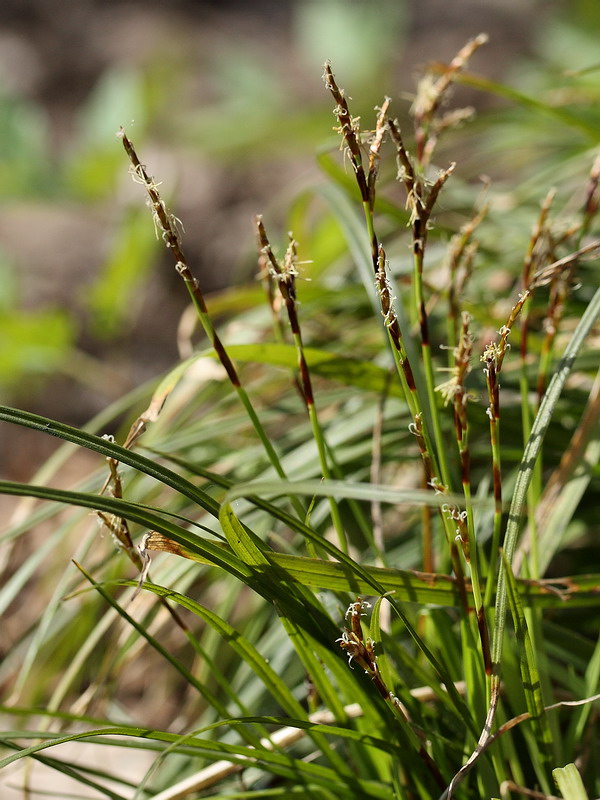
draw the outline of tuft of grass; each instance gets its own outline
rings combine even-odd
[[[18,604],[34,574],[49,600],[10,632],[0,676],[8,688],[1,769],[28,758],[110,798],[257,797],[303,793],[315,798],[473,798],[523,795],[549,798],[554,775],[563,793],[584,791],[557,764],[578,761],[589,793],[599,792],[593,749],[600,656],[597,634],[600,576],[584,554],[596,522],[589,510],[597,489],[599,382],[590,342],[600,311],[600,292],[593,281],[600,171],[591,153],[573,201],[555,189],[511,211],[522,246],[520,260],[494,236],[499,201],[489,184],[482,195],[462,178],[460,164],[436,165],[440,140],[471,117],[471,110],[447,110],[448,92],[458,79],[479,86],[466,67],[486,37],[472,39],[446,67],[436,66],[419,85],[408,127],[391,116],[389,97],[376,110],[372,130],[363,130],[328,62],[324,82],[334,101],[342,154],[327,146],[319,156],[330,182],[294,208],[317,253],[329,253],[330,263],[309,265],[314,254],[291,234],[281,257],[261,217],[256,218],[259,272],[267,304],[245,288],[212,301],[206,297],[185,253],[181,226],[124,129],[119,132],[133,178],[144,190],[157,233],[171,254],[208,345],[174,367],[158,384],[121,401],[83,430],[21,410],[0,407],[0,420],[55,436],[65,443],[31,484],[0,481],[0,493],[45,501],[24,504],[2,536],[11,573],[0,591],[0,608]],[[76,742],[140,749],[148,756],[148,772],[135,777],[45,751]],[[76,446],[102,457],[97,470],[67,489],[52,486]],[[18,545],[40,523],[52,532],[22,560]],[[211,307],[235,309],[235,327],[218,331]],[[503,89],[533,114],[551,114],[548,104]],[[37,790],[39,774],[30,768],[21,778],[28,792]],[[499,300],[493,281],[507,284],[507,300]],[[133,577],[125,580],[123,555],[130,559]],[[553,110],[563,125],[582,125]]]

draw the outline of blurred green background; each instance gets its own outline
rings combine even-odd
[[[474,58],[470,70],[490,81],[499,81],[561,110],[557,115],[472,87],[459,87],[453,102],[477,106],[480,118],[447,142],[438,159],[458,160],[465,185],[486,172],[509,208],[525,200],[537,205],[560,162],[562,180],[568,180],[570,162],[580,176],[582,151],[588,164],[590,140],[599,122],[591,100],[598,95],[597,45],[600,28],[600,5],[594,0],[551,2],[403,0],[299,0],[287,2],[128,2],[92,0],[3,0],[0,13],[0,399],[79,425],[127,390],[167,369],[178,357],[176,332],[187,300],[161,243],[156,239],[140,187],[133,185],[116,131],[123,124],[184,227],[186,251],[207,292],[253,279],[256,268],[252,216],[263,212],[273,233],[302,225],[310,215],[308,195],[324,179],[315,156],[335,140],[331,103],[321,79],[323,61],[329,57],[341,85],[356,99],[352,106],[369,127],[373,108],[388,94],[401,121],[406,118],[419,69],[432,61],[447,62],[468,38],[484,30],[491,40]],[[335,259],[341,247],[336,224],[326,216],[297,234],[316,271]],[[4,470],[27,478],[28,450],[9,446],[15,432],[3,430]],[[516,236],[512,220],[506,243]],[[532,218],[523,218],[524,233]]]

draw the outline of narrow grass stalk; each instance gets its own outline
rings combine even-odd
[[[242,771],[244,766],[231,761],[223,760],[214,763],[172,786],[155,796],[154,800],[177,800],[190,794],[211,788],[231,775]],[[290,747],[306,736],[306,730],[300,727],[295,727],[288,725],[281,728],[272,734],[270,738],[273,744],[282,748]],[[327,725],[334,725],[336,720],[330,711],[317,711],[309,715],[309,721],[314,724]],[[410,691],[411,696],[420,702],[430,702],[436,699],[436,694],[427,687],[419,687]],[[364,710],[360,704],[355,703],[345,707],[344,711],[349,719],[363,716]],[[463,693],[465,688],[463,684],[457,684],[458,691]],[[265,747],[269,747],[268,743],[264,743]]]
[[[354,499],[348,499],[347,502],[352,514],[354,520],[364,537],[366,542],[373,548],[374,552],[378,552],[378,547],[373,524],[369,519],[362,506]],[[340,481],[345,479],[344,473],[336,459],[334,449],[325,441],[329,462],[330,462],[332,474],[336,480]]]
[[[440,174],[429,190],[425,190],[425,183],[417,175],[409,155],[404,145],[400,130],[396,123],[389,119],[388,125],[396,146],[399,166],[399,177],[405,185],[412,233],[413,271],[413,287],[419,325],[421,346],[428,402],[442,481],[450,490],[451,486],[449,469],[441,429],[435,386],[428,320],[423,289],[423,272],[428,226],[433,208],[443,186],[454,170],[454,164]]]
[[[358,120],[352,117],[343,91],[337,85],[329,62],[326,62],[324,75],[325,83],[337,104],[334,112],[340,125],[339,131],[345,144],[346,151],[354,170],[365,214],[377,289],[394,359],[412,419],[411,429],[417,436],[423,461],[427,484],[434,490],[448,491],[449,476],[444,448],[441,443],[441,432],[433,383],[433,369],[430,360],[430,374],[427,380],[429,404],[431,408],[437,452],[445,467],[438,467],[436,453],[433,448],[421,402],[404,344],[398,320],[393,307],[393,298],[387,277],[385,252],[376,235],[374,225],[375,192],[379,153],[385,133],[386,115],[389,102],[387,98],[379,112],[374,135],[371,141],[369,171],[366,175],[363,164]],[[462,579],[462,570],[453,539],[453,527],[449,518],[442,513],[443,525],[450,550],[452,564],[457,576]],[[428,220],[443,184],[452,170],[443,175],[430,191],[424,220]],[[387,119],[388,125],[393,135],[398,128]],[[402,155],[408,159],[406,152],[402,147]]]
[[[503,553],[503,567],[506,577],[508,603],[512,614],[516,637],[520,649],[519,666],[521,673],[527,708],[530,714],[535,735],[533,738],[537,752],[532,759],[534,766],[541,762],[541,769],[537,770],[539,780],[545,791],[549,791],[549,775],[552,751],[552,735],[545,712],[542,688],[536,655],[537,649],[529,630],[525,613],[518,592],[516,580],[511,567]]]
[[[542,204],[538,218],[532,232],[524,262],[522,274],[522,285],[523,291],[527,291],[530,285],[535,266],[540,263],[540,252],[543,248],[549,233],[547,229],[547,218],[557,190],[551,189]],[[524,444],[530,435],[532,419],[532,410],[529,398],[529,384],[527,374],[528,340],[531,297],[524,305],[521,317],[520,344],[521,369],[520,376],[521,411],[523,438]],[[535,511],[541,490],[541,462],[537,463],[528,493],[528,514],[531,526],[532,562],[532,577],[539,577],[537,568],[538,560],[536,555],[537,549],[537,531],[535,519]]]
[[[181,245],[178,222],[175,216],[168,211],[158,192],[157,184],[140,161],[132,143],[121,128],[119,134],[131,163],[131,173],[135,181],[141,183],[145,188],[149,198],[148,204],[151,209],[155,224],[161,235],[167,248],[171,251],[176,262],[175,268],[185,284],[197,313],[200,322],[241,402],[244,407],[272,465],[280,478],[287,479],[279,458],[257,414],[247,393],[241,384],[237,371],[212,323],[200,285],[192,273]],[[296,512],[301,518],[304,514],[304,510],[297,498],[290,498]]]
[[[566,349],[558,369],[554,374],[533,424],[531,434],[525,448],[510,508],[503,547],[506,563],[511,565],[521,521],[526,504],[527,492],[535,462],[539,454],[556,404],[579,351],[591,329],[600,315],[600,289],[598,289],[586,309]],[[485,723],[476,748],[465,764],[457,774],[442,797],[449,800],[458,785],[492,741],[492,729],[500,696],[501,667],[507,607],[507,581],[505,571],[501,564],[498,578],[494,619],[494,633],[492,643],[492,695]],[[557,264],[564,266],[568,259],[579,257],[581,251],[550,266],[555,270]],[[538,286],[543,280],[547,269],[537,276]],[[521,298],[521,306],[526,298]]]
[[[489,420],[493,478],[494,512],[492,546],[488,568],[485,604],[488,605],[491,601],[494,582],[498,563],[502,525],[502,474],[499,437],[500,427],[500,388],[499,377],[505,356],[509,348],[508,338],[514,324],[537,284],[532,281],[530,287],[522,293],[510,313],[506,323],[500,328],[498,342],[490,342],[480,359],[486,364],[484,371],[488,393],[489,405],[486,412]]]
[[[366,605],[360,598],[355,602],[350,604],[345,617],[350,620],[350,627],[346,627],[342,636],[339,640],[340,647],[348,654],[349,661],[353,661],[370,676],[377,690],[391,710],[399,724],[400,729],[410,745],[415,749],[427,770],[441,789],[445,788],[446,783],[438,768],[426,749],[424,743],[410,725],[406,710],[385,683],[375,655],[373,641],[369,638],[365,639],[362,631],[361,616]]]
[[[387,275],[387,264],[385,251],[382,245],[378,245],[378,252],[376,282],[376,287],[381,306],[381,310],[391,347],[396,367],[404,392],[409,411],[413,421],[423,418],[423,413],[413,372],[406,350],[400,325],[393,305],[396,298],[392,295],[391,287]],[[425,428],[423,435],[428,445],[427,451],[430,462],[430,466],[425,470],[429,482],[437,473],[428,435]]]
[[[272,277],[276,280],[285,305],[297,354],[300,379],[300,386],[307,411],[314,439],[317,447],[321,471],[324,478],[330,479],[332,475],[328,462],[326,445],[316,408],[312,383],[309,370],[304,353],[302,338],[297,310],[295,281],[297,274],[297,252],[295,240],[291,239],[282,264],[274,255],[261,218],[257,217],[256,223],[261,254],[265,256],[272,271]],[[348,553],[348,544],[338,505],[335,499],[331,497],[329,502],[332,521],[337,534],[340,549],[344,552]]]
[[[442,481],[450,490],[451,482],[437,404],[428,321],[423,290],[423,270],[428,228],[432,212],[441,190],[455,168],[454,164],[439,173],[435,181],[428,186],[425,174],[441,133],[472,115],[472,109],[460,109],[438,117],[438,112],[449,89],[456,76],[464,67],[475,51],[487,41],[487,35],[481,34],[471,40],[459,51],[439,78],[433,83],[427,78],[421,82],[413,108],[415,127],[416,169],[405,147],[399,127],[390,120],[388,124],[397,149],[399,168],[398,176],[406,188],[413,244],[413,285],[420,332],[421,345],[428,400],[437,454],[439,460]]]
[[[385,252],[376,235],[374,224],[374,213],[379,153],[385,133],[385,125],[391,123],[386,118],[389,101],[387,97],[379,112],[374,135],[370,147],[369,173],[365,174],[362,158],[359,121],[351,116],[347,101],[343,90],[338,87],[329,62],[326,62],[324,76],[326,87],[331,93],[337,104],[334,112],[340,125],[339,131],[345,144],[345,150],[353,167],[363,206],[371,249],[371,256],[382,312],[392,345],[392,350],[409,409],[413,419],[419,415],[423,416],[423,411],[411,368],[404,345],[398,320],[393,308],[393,299],[386,273],[386,265]],[[435,459],[426,429],[425,434],[432,463]]]
[[[372,456],[369,477],[372,485],[381,484],[382,450],[382,438],[387,391],[381,395],[378,403],[372,437]],[[376,563],[380,566],[386,566],[383,511],[381,502],[375,500],[371,502],[371,512],[373,547],[377,559]],[[423,563],[431,565],[433,562],[431,546],[432,546],[431,537],[424,537],[423,546]],[[386,610],[385,617],[389,620],[389,615]]]
[[[486,413],[489,419],[490,439],[492,462],[494,509],[492,540],[487,576],[484,604],[489,607],[494,591],[502,526],[502,480],[500,446],[499,440],[500,416],[500,406],[499,385],[497,377],[497,364],[493,353],[484,354],[486,366],[484,370],[488,394],[489,405]]]
[[[353,167],[363,207],[371,250],[371,254],[374,272],[377,273],[377,265],[379,244],[374,225],[375,180],[377,175],[379,152],[385,131],[384,124],[388,106],[390,101],[387,97],[378,116],[376,133],[371,146],[370,166],[368,178],[365,172],[362,160],[359,119],[351,116],[346,97],[344,91],[338,87],[331,68],[331,64],[328,60],[324,66],[324,80],[326,88],[330,91],[336,103],[334,112],[340,126],[338,130],[345,145],[345,152]]]
[[[390,340],[395,362],[413,420],[408,428],[416,437],[422,460],[426,485],[434,491],[444,494],[448,492],[447,486],[442,482],[432,445],[424,419],[419,396],[410,364],[404,345],[401,331],[393,305],[393,298],[390,285],[387,279],[385,252],[382,245],[379,245],[378,268],[376,284],[380,298],[382,311]],[[454,524],[450,516],[442,506],[440,513],[453,567],[458,580],[463,584],[464,576],[454,537]],[[465,599],[465,611],[469,607]]]
[[[469,328],[470,316],[465,311],[462,316],[462,323],[457,345],[454,349],[452,379],[437,387],[446,403],[453,403],[455,431],[460,460],[461,480],[465,501],[465,511],[460,511],[455,508],[450,509],[451,517],[456,523],[457,538],[461,545],[464,557],[470,569],[473,595],[485,672],[488,680],[492,670],[490,655],[489,636],[482,593],[471,489],[469,435],[467,412],[467,404],[470,398],[465,386],[465,380],[471,369],[472,339]]]

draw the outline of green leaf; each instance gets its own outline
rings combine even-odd
[[[281,553],[270,552],[268,558],[270,563],[279,569],[269,573],[268,567],[263,567],[264,574],[285,574],[288,581],[297,582],[307,587],[370,596],[374,595],[373,585],[378,584],[384,590],[381,594],[391,592],[397,601],[453,607],[459,607],[461,602],[460,594],[454,578],[448,575],[362,565],[370,580],[351,574],[345,565],[337,562]],[[537,608],[580,608],[600,605],[600,575],[594,574],[538,582],[518,578],[517,583],[522,601],[525,605]],[[148,549],[170,553],[205,564],[213,563],[208,559],[193,552],[187,548],[173,543],[166,536],[151,534],[147,542]]]
[[[374,642],[377,665],[383,681],[390,693],[395,694],[394,685],[394,676],[389,657],[385,651],[383,646],[380,617],[382,604],[386,601],[385,597],[379,597],[374,605],[370,622],[370,638]]]
[[[581,776],[575,764],[571,763],[562,768],[557,768],[552,771],[553,776],[560,792],[565,800],[588,800],[588,796],[585,789]]]
[[[323,662],[328,663],[332,669],[329,647],[322,649],[323,639],[330,637],[329,646],[335,636],[325,633],[333,628],[328,618],[324,626],[325,613],[319,602],[302,582],[296,582],[273,560],[274,552],[268,550],[239,522],[230,503],[225,500],[221,506],[220,519],[224,531],[232,548],[241,559],[256,570],[255,579],[248,583],[275,603],[282,622],[300,658],[323,700],[339,719],[345,717],[340,699],[336,696],[334,688],[323,672]],[[337,763],[338,757],[327,748],[326,754],[333,764]],[[311,535],[315,542],[322,543],[322,539],[311,531]],[[319,659],[315,658],[314,649],[320,650]],[[338,763],[338,769],[345,769],[345,765]]]
[[[338,792],[340,797],[385,799],[394,797],[390,789],[380,782],[362,779],[355,777],[350,781],[345,781],[336,771],[321,765],[294,758],[286,753],[273,751],[263,748],[256,748],[205,739],[193,735],[185,737],[187,745],[193,747],[197,757],[202,757],[214,761],[225,759],[235,764],[259,766],[267,771],[293,781],[294,783],[310,781]],[[168,743],[179,741],[182,737],[171,733],[139,727],[119,725],[59,736],[21,749],[16,753],[0,760],[0,769],[25,757],[31,756],[58,745],[74,741],[89,740],[97,744],[118,744],[118,739],[112,738],[124,736]]]
[[[540,574],[544,574],[548,566],[564,540],[564,535],[591,481],[594,467],[600,461],[600,372],[599,372],[581,423],[574,434],[569,447],[562,456],[561,463],[553,477],[546,486],[537,510],[536,517],[540,540],[539,552]]]
[[[283,710],[291,716],[302,719],[306,716],[301,705],[295,698],[285,683],[258,651],[250,641],[231,625],[209,609],[187,596],[173,590],[154,584],[146,582],[143,588],[162,598],[172,600],[181,606],[187,609],[210,625],[249,666]],[[123,582],[123,585],[134,585],[134,582]]]
[[[168,520],[163,519],[158,513],[138,504],[114,498],[79,492],[55,489],[47,487],[39,487],[7,481],[0,481],[0,494],[37,497],[41,499],[100,510],[137,523],[149,529],[154,529],[206,559],[208,563],[221,567],[237,577],[244,576],[248,577],[251,573],[248,567],[229,550],[218,546],[215,542],[199,536]]]
[[[463,495],[455,494],[437,494],[430,490],[412,489],[400,489],[392,486],[332,480],[282,481],[265,481],[236,484],[227,492],[226,499],[230,501],[253,494],[285,495],[291,491],[304,496],[319,496],[352,499],[368,500],[372,502],[379,502],[425,506],[439,508],[447,503],[464,508],[465,500]],[[480,503],[474,501],[474,505],[484,505]]]
[[[37,754],[32,754],[32,758],[45,766],[55,770],[85,786],[93,789],[112,800],[128,800],[125,796],[114,791],[105,785],[91,779],[88,775],[92,774],[133,788],[134,784],[120,778],[116,775],[100,770],[95,770],[63,760]],[[19,746],[9,739],[0,737],[0,745],[8,749],[20,750]],[[26,739],[28,732],[13,732],[20,735],[14,738]],[[41,730],[36,738],[44,738],[46,733]]]
[[[507,583],[508,602],[512,615],[520,656],[518,660],[527,709],[531,716],[531,724],[534,732],[532,760],[536,766],[539,762],[549,774],[549,770],[553,744],[552,739],[552,733],[546,716],[536,656],[518,590],[517,584],[510,565],[502,552],[503,561]],[[544,790],[549,792],[549,784],[542,779],[546,777],[538,772],[538,777],[543,783]]]
[[[214,516],[218,516],[218,505],[213,498],[173,471],[149,459],[104,438],[38,415],[0,405],[0,421],[6,421],[48,434],[76,444],[133,467],[170,487],[199,505]],[[25,495],[27,493],[19,490],[17,494]],[[90,507],[86,502],[80,504]]]
[[[390,604],[411,638],[435,671],[440,682],[444,684],[456,707],[464,718],[472,725],[473,721],[463,700],[457,691],[446,666],[436,658],[423,639],[419,636],[393,595],[389,595]],[[377,595],[385,594],[386,590],[382,586],[367,570],[326,539],[318,536],[309,527],[302,531],[313,543],[335,556],[347,569],[350,575],[360,577],[372,589],[371,593]],[[289,607],[290,597],[280,587],[281,575],[278,581],[264,581],[264,575],[259,578],[257,585],[263,596],[270,597],[282,603],[282,608]],[[220,518],[227,523],[236,517],[230,506],[234,495],[234,490],[230,490],[225,497],[221,507]],[[300,609],[300,613],[291,617],[307,631],[315,630],[307,623],[305,603],[312,595],[303,593],[302,598],[304,602]],[[234,537],[239,537],[239,546],[237,538],[233,539],[234,543],[242,548],[247,547],[249,538],[240,535],[233,526],[231,532]],[[317,609],[317,615],[314,621],[318,626],[320,609]],[[309,482],[305,482],[303,487],[306,491]],[[287,583],[284,575],[283,586]],[[255,553],[252,557],[259,558]],[[318,640],[323,638],[317,635]]]
[[[521,522],[527,502],[527,492],[533,473],[535,463],[538,457],[553,414],[566,380],[572,369],[577,355],[600,313],[600,289],[598,289],[583,314],[547,389],[533,424],[530,435],[525,447],[513,493],[503,545],[506,559],[500,566],[496,599],[494,629],[492,649],[492,660],[496,667],[496,672],[492,680],[499,685],[499,666],[501,662],[507,599],[507,581],[505,564],[511,564]]]
[[[399,384],[390,384],[388,371],[372,362],[357,360],[314,348],[302,348],[310,371],[321,376],[355,388],[380,394],[387,390],[390,395],[404,397]],[[227,351],[232,359],[244,362],[254,362],[293,369],[297,369],[297,353],[294,346],[274,343],[258,343],[249,345],[228,345]],[[215,355],[207,351],[194,356],[190,361],[208,354]]]

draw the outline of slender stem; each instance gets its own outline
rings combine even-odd
[[[184,282],[189,293],[201,324],[242,403],[273,467],[280,478],[288,479],[279,458],[245,390],[242,386],[237,371],[211,321],[203,294],[197,280],[191,272],[182,246],[176,217],[168,211],[158,191],[156,183],[139,159],[133,144],[121,128],[119,135],[131,163],[131,173],[135,181],[141,183],[145,188],[149,198],[148,204],[152,212],[156,227],[160,232],[167,248],[173,253],[176,269]],[[299,518],[304,518],[304,509],[297,498],[289,497]]]
[[[441,428],[435,386],[428,322],[423,289],[423,277],[424,257],[429,220],[436,201],[443,186],[454,170],[454,164],[442,172],[432,186],[426,190],[424,180],[417,175],[411,159],[405,147],[399,127],[394,121],[388,120],[389,130],[396,144],[399,169],[399,177],[405,185],[412,232],[413,266],[413,287],[418,318],[428,404],[431,416],[436,453],[440,466],[440,476],[443,483],[450,489],[450,473]]]
[[[351,512],[353,518],[371,548],[377,553],[378,549],[377,540],[375,535],[373,522],[368,517],[360,503],[355,498],[347,498],[346,501]],[[344,474],[336,460],[334,452],[325,439],[328,459],[331,465],[331,472],[334,478],[338,480],[344,480]],[[380,483],[380,481],[371,481],[374,483]],[[386,566],[383,562],[381,566]],[[382,557],[385,554],[381,553]]]
[[[392,348],[393,356],[404,391],[409,410],[413,419],[408,429],[416,436],[424,468],[425,482],[432,490],[445,493],[449,490],[440,479],[440,474],[428,430],[424,422],[424,417],[420,399],[404,344],[398,320],[393,307],[393,298],[386,274],[386,261],[384,248],[379,244],[378,265],[376,284],[381,303],[384,318]],[[463,593],[464,608],[469,609],[464,594],[464,577],[456,545],[454,541],[454,527],[451,519],[441,508],[440,512],[446,538],[449,548],[451,561],[459,584]]]
[[[371,679],[375,687],[392,712],[399,725],[399,731],[405,744],[413,748],[423,762],[424,766],[439,786],[443,789],[446,783],[437,765],[426,750],[424,738],[422,732],[415,730],[412,725],[406,709],[390,690],[384,681],[378,665],[373,640],[364,638],[362,629],[361,618],[364,608],[368,606],[359,597],[356,602],[350,604],[345,617],[349,620],[349,627],[346,627],[342,636],[338,641],[342,649],[347,653],[349,660],[355,662]]]
[[[313,435],[317,446],[321,471],[325,479],[331,479],[332,475],[327,459],[326,448],[322,430],[319,422],[316,408],[314,402],[311,403],[307,402],[307,409]],[[344,553],[348,554],[348,544],[339,508],[335,498],[331,497],[329,499],[330,510],[333,526],[336,531],[340,548]]]
[[[454,165],[442,173],[424,196],[424,184],[417,180],[409,157],[403,145],[397,125],[386,117],[388,102],[387,98],[379,113],[374,135],[371,139],[368,176],[363,166],[358,120],[352,117],[343,91],[337,85],[330,66],[327,61],[324,76],[326,85],[336,102],[335,113],[339,123],[339,131],[346,146],[345,150],[353,167],[365,216],[377,289],[394,359],[412,419],[410,429],[416,435],[424,467],[426,483],[435,491],[448,492],[449,473],[438,414],[433,375],[433,370],[422,287],[422,259],[428,222],[442,187],[454,169]],[[411,222],[413,226],[413,250],[415,257],[415,279],[421,319],[422,351],[426,372],[428,402],[431,412],[436,449],[434,449],[395,311],[390,287],[386,273],[385,252],[376,235],[374,223],[375,189],[379,152],[386,128],[386,124],[397,144],[398,156],[411,208]],[[440,511],[454,571],[463,592],[464,610],[469,611],[464,591],[464,576],[454,537],[454,525],[449,515]]]
[[[489,358],[486,362],[485,372],[489,403],[487,414],[489,419],[490,439],[492,454],[493,489],[494,503],[493,531],[484,602],[486,606],[490,605],[494,587],[498,563],[502,524],[502,482],[501,459],[499,442],[500,418],[499,384],[497,378],[496,364],[493,358]]]
[[[435,201],[433,195],[437,196],[442,186],[453,170],[453,166],[445,172],[442,173],[432,188],[424,205],[419,192],[414,196],[413,220],[412,224],[413,236],[413,267],[415,299],[418,314],[422,353],[427,394],[428,406],[430,410],[436,451],[439,461],[442,481],[451,490],[451,483],[446,451],[442,433],[435,386],[428,320],[423,289],[423,278],[424,258],[429,218],[431,210]],[[419,184],[415,183],[413,187],[413,193]]]
[[[261,254],[265,256],[273,277],[277,282],[282,297],[285,304],[298,360],[299,382],[317,448],[321,472],[325,479],[330,479],[332,475],[327,458],[327,448],[315,405],[314,396],[310,374],[304,353],[302,338],[297,310],[295,285],[297,257],[296,242],[291,238],[284,260],[281,264],[274,255],[261,218],[257,217],[256,221]],[[348,544],[337,501],[331,496],[329,502],[332,522],[337,534],[340,548],[344,553],[348,553]]]
[[[556,194],[556,189],[551,189],[544,200],[532,232],[524,261],[522,276],[522,285],[524,290],[528,290],[530,285],[535,266],[539,265],[541,245],[549,235],[547,223],[549,213]],[[520,348],[521,368],[519,381],[521,398],[522,432],[524,444],[528,439],[531,431],[532,417],[532,409],[529,400],[529,384],[527,374],[528,339],[529,325],[529,315],[531,304],[531,298],[524,304],[521,319],[521,337]],[[541,494],[542,485],[541,458],[536,464],[528,492],[528,511],[531,539],[530,564],[531,576],[535,578],[539,577],[539,561],[537,553],[537,543],[538,537],[535,511]]]
[[[498,342],[492,342],[486,348],[481,358],[486,365],[485,370],[489,401],[487,413],[490,420],[490,436],[492,451],[495,508],[492,544],[485,597],[486,606],[491,598],[492,586],[498,563],[498,552],[500,544],[502,509],[501,469],[500,464],[499,435],[500,410],[498,378],[508,349],[508,340],[511,330],[523,308],[533,292],[539,287],[547,284],[558,277],[573,264],[581,255],[600,249],[600,240],[596,240],[559,260],[538,270],[533,277],[527,290],[521,294],[512,309],[505,325],[500,329]],[[539,411],[532,427],[532,432],[539,415]],[[529,488],[531,475],[526,483]]]
[[[471,319],[469,314],[464,311],[458,342],[453,351],[453,361],[452,376],[449,381],[437,387],[446,404],[452,402],[454,413],[455,432],[461,467],[461,480],[465,502],[465,512],[453,507],[449,509],[450,516],[456,524],[456,539],[460,541],[465,559],[470,568],[472,589],[485,672],[488,680],[488,696],[490,691],[489,677],[492,671],[490,655],[489,636],[481,590],[481,583],[471,491],[469,436],[467,405],[470,398],[465,386],[466,378],[471,370],[472,338],[469,328]]]
[[[527,489],[532,473],[532,466],[539,455],[555,406],[582,344],[600,315],[600,289],[598,289],[586,309],[563,355],[559,368],[554,374],[533,424],[531,434],[525,448],[510,507],[504,544],[507,565],[511,564],[526,500]],[[486,725],[486,739],[490,736],[500,690],[500,674],[507,605],[507,595],[506,576],[501,564],[498,578],[495,611],[495,628],[492,646],[492,657],[494,668],[492,679],[492,688],[493,692]]]

